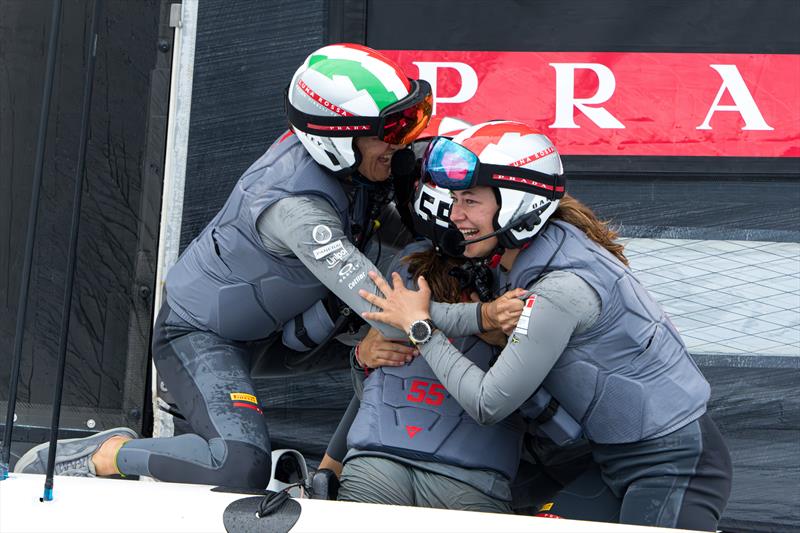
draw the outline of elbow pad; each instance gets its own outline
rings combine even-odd
[[[282,333],[282,341],[284,345],[293,350],[300,352],[307,352],[314,348],[328,336],[334,328],[334,323],[325,307],[323,300],[319,300],[311,307],[301,314],[294,317],[284,325]]]
[[[538,431],[548,437],[558,446],[564,446],[578,439],[582,434],[582,429],[580,425],[544,388],[540,387],[519,409],[521,414],[537,424]]]

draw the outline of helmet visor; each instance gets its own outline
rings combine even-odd
[[[293,106],[289,98],[289,87],[285,93],[285,105],[287,116],[292,127],[303,132],[318,136],[339,138],[346,137],[375,136],[390,144],[407,145],[417,138],[427,126],[432,114],[433,95],[429,83],[423,80],[410,80],[413,89],[407,96],[382,110],[378,117],[346,115],[319,116],[306,113]]]
[[[415,84],[415,89],[409,96],[389,107],[381,113],[383,126],[380,137],[383,141],[390,144],[407,145],[419,136],[427,126],[432,114],[433,97],[430,85],[425,80],[410,80]]]
[[[464,190],[475,186],[474,180],[479,163],[478,157],[468,149],[443,137],[437,137],[429,145],[423,158],[422,167],[423,175],[427,175],[437,186],[451,190]]]
[[[541,195],[551,199],[562,198],[565,192],[565,175],[552,175],[520,167],[505,165],[481,164],[478,156],[463,146],[444,137],[437,137],[429,145],[422,162],[422,176],[428,176],[437,186],[451,190],[464,190],[478,186],[483,186],[508,188]]]

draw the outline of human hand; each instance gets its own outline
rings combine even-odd
[[[519,298],[528,292],[524,289],[519,288],[508,291],[498,298],[481,306],[481,318],[484,331],[498,330],[502,330],[506,335],[510,335],[515,328],[525,303]]]
[[[359,295],[370,303],[382,309],[381,312],[363,312],[361,316],[367,320],[375,320],[389,325],[406,332],[410,331],[410,327],[413,322],[430,318],[429,311],[431,292],[429,286],[421,275],[418,279],[419,290],[417,291],[407,289],[398,273],[392,273],[392,287],[377,273],[370,271],[369,276],[383,295],[383,297],[378,296],[363,289],[359,290]]]
[[[478,334],[478,337],[488,344],[502,348],[504,348],[508,341],[508,336],[500,330],[493,330],[487,332]]]
[[[419,353],[417,349],[407,345],[408,340],[396,340],[388,339],[381,334],[376,328],[370,328],[369,332],[359,344],[357,354],[358,362],[363,366],[370,369],[382,366],[400,366],[411,361]]]

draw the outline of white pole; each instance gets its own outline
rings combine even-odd
[[[170,26],[175,28],[165,161],[156,278],[156,289],[154,293],[155,316],[161,308],[166,275],[170,267],[177,261],[180,241],[191,106],[198,5],[199,0],[183,0],[182,4],[171,4]],[[162,411],[158,406],[157,394],[160,381],[153,365],[152,372],[152,396],[154,404],[154,436],[171,436],[173,431],[172,417]]]

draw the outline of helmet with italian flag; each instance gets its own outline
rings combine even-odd
[[[358,167],[361,157],[353,141],[357,136],[376,136],[391,144],[409,144],[424,130],[430,118],[432,103],[431,87],[426,81],[409,79],[394,62],[378,52],[362,45],[345,43],[326,46],[312,53],[295,73],[287,90],[286,101],[287,115],[292,128],[308,152],[317,163],[337,173],[350,173]]]

